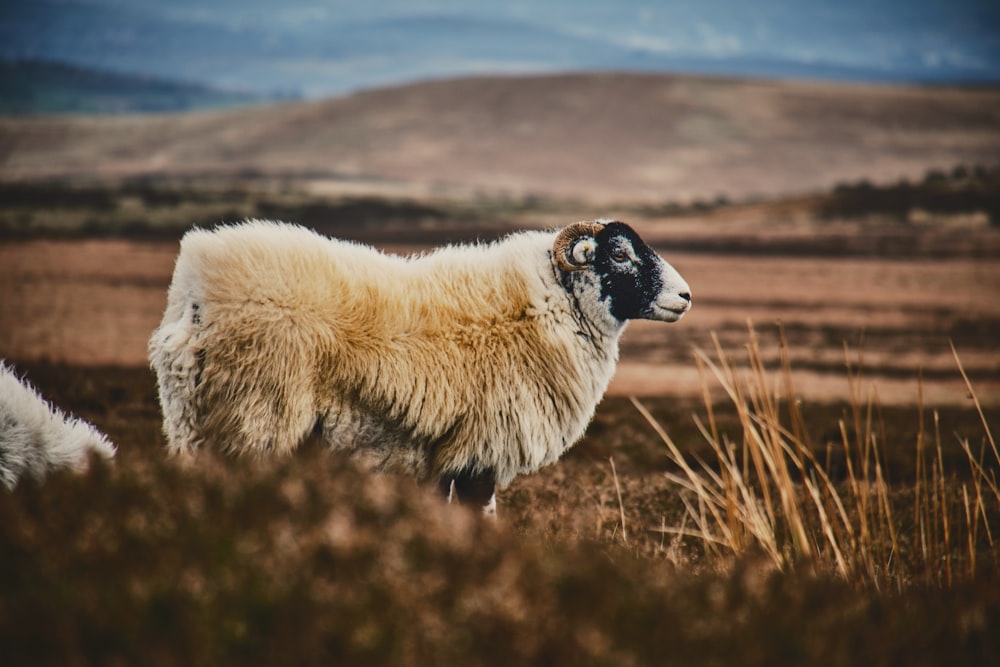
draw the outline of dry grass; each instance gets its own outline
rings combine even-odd
[[[650,427],[627,401],[609,401],[585,441],[559,464],[520,481],[500,495],[501,519],[497,526],[452,506],[404,478],[368,475],[322,448],[307,448],[291,458],[259,466],[207,455],[191,468],[164,459],[152,378],[146,369],[30,365],[30,379],[57,403],[99,424],[121,447],[115,466],[96,465],[87,475],[58,474],[0,496],[0,659],[5,664],[391,664],[712,665],[991,664],[1000,654],[1000,581],[993,542],[998,501],[994,454],[966,437],[964,478],[953,471],[956,458],[939,432],[955,417],[946,411],[918,436],[920,467],[890,476],[886,462],[903,460],[887,441],[900,431],[888,413],[884,425],[855,363],[848,377],[860,399],[841,415],[841,448],[828,451],[813,434],[818,413],[795,409],[788,373],[768,370],[757,360],[747,368],[719,353],[717,361],[701,354],[708,396],[716,382],[733,394],[728,405],[708,400],[706,416],[688,428],[684,415],[661,416],[675,401],[644,400],[639,406],[663,440],[645,442]],[[711,466],[696,462],[700,451],[718,458]]]
[[[854,362],[845,344],[846,380],[849,386],[850,408],[839,422],[840,442],[829,443],[822,459],[810,439],[795,389],[787,347],[782,333],[780,369],[771,372],[765,367],[755,330],[750,324],[746,365],[738,365],[716,340],[716,359],[699,350],[696,357],[703,372],[707,424],[697,423],[715,458],[711,463],[697,459],[694,465],[638,399],[631,401],[658,434],[679,470],[666,475],[683,492],[686,525],[659,529],[667,534],[697,538],[714,559],[762,552],[773,566],[786,571],[806,564],[864,586],[880,589],[902,590],[915,583],[951,586],[957,578],[973,580],[983,557],[994,567],[998,557],[992,533],[1000,518],[1000,497],[996,478],[1000,457],[986,418],[956,351],[954,356],[983,425],[984,443],[977,455],[967,438],[959,442],[970,466],[964,478],[947,473],[944,463],[944,445],[935,412],[933,435],[925,433],[923,404],[918,405],[920,425],[916,441],[916,470],[911,492],[903,493],[890,485],[886,448],[902,446],[891,442],[881,419],[877,388],[864,382],[862,354]],[[737,411],[739,427],[738,440],[721,431],[716,423],[709,380],[717,381]],[[836,479],[830,461],[842,461],[846,476]],[[991,460],[985,460],[987,440]]]

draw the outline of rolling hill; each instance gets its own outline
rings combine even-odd
[[[880,183],[922,177],[926,170],[964,164],[995,164],[1000,156],[1000,88],[887,86],[603,73],[543,76],[467,78],[394,87],[324,100],[188,114],[0,119],[0,178],[7,180],[144,177],[285,177],[311,182],[316,188],[573,198],[591,200],[670,201],[771,196],[824,190],[836,184],[866,179]]]

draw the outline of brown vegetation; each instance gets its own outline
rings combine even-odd
[[[993,664],[1000,661],[1000,500],[995,432],[1000,419],[1000,232],[996,219],[1000,97],[995,89],[886,88],[610,75],[426,83],[324,102],[174,117],[0,119],[0,351],[55,404],[93,422],[120,446],[118,460],[81,476],[60,473],[0,495],[0,664],[330,664],[884,665]],[[692,283],[695,309],[676,326],[636,323],[626,332],[617,377],[583,440],[562,461],[501,491],[499,524],[485,523],[404,478],[368,475],[315,444],[286,459],[259,465],[207,453],[189,467],[166,459],[145,343],[159,318],[182,231],[253,216],[279,217],[400,252],[602,215],[630,221]],[[746,200],[761,192],[795,196]]]
[[[676,401],[643,400],[642,414],[675,435],[659,437],[627,402],[607,402],[590,434],[563,462],[516,483],[501,495],[501,522],[494,526],[402,478],[369,475],[317,446],[264,465],[205,454],[191,467],[164,459],[152,378],[147,370],[32,364],[21,366],[44,393],[105,429],[122,447],[113,467],[97,463],[88,475],[53,474],[41,486],[29,480],[0,499],[0,637],[6,659],[35,664],[131,663],[156,664],[335,662],[339,664],[516,663],[637,665],[782,664],[988,664],[1000,654],[1000,584],[992,535],[1000,528],[995,468],[976,443],[955,457],[956,442],[919,443],[888,436],[909,413],[877,409],[875,422],[864,403],[846,405],[840,419],[873,435],[870,448],[841,460],[823,451],[830,444],[800,431],[836,418],[837,409],[767,407],[766,392],[701,414],[710,448],[734,463],[732,443],[754,451],[754,433],[808,446],[783,465],[808,461],[813,473],[751,478],[743,465],[692,471],[700,448]],[[947,418],[968,444],[982,442],[985,424],[964,410]],[[757,521],[740,512],[764,512],[768,489],[775,494],[767,530],[751,538]],[[729,544],[720,541],[724,527],[747,536]],[[751,381],[772,382],[768,371],[749,369]],[[900,466],[917,447],[917,470]],[[841,522],[835,503],[862,526]],[[705,503],[740,495],[733,507]],[[668,450],[658,438],[683,443]],[[916,540],[901,550],[895,540]],[[842,469],[855,456],[859,467]]]

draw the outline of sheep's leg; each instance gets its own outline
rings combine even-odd
[[[204,352],[199,343],[201,320],[198,303],[190,303],[185,306],[175,305],[168,306],[168,311],[181,309],[176,319],[164,321],[154,333],[149,343],[150,360],[157,377],[159,400],[164,418],[163,427],[168,440],[168,449],[174,454],[192,455],[201,439],[198,416],[195,407],[195,402],[204,363]]]
[[[447,474],[441,477],[439,481],[439,488],[449,502],[456,500],[462,505],[482,507],[485,516],[496,517],[496,498],[495,493],[496,481],[494,473],[488,470],[484,471],[471,472],[464,470],[457,473]]]

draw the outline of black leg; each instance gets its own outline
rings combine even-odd
[[[492,471],[471,472],[465,470],[455,473],[450,473],[443,476],[439,479],[439,490],[450,500],[457,500],[461,505],[476,506],[483,508],[485,512],[491,514],[495,512],[495,476]],[[454,482],[454,490],[451,489]]]

